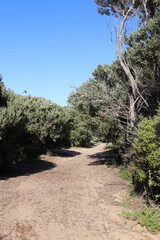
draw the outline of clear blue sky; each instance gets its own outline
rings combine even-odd
[[[93,0],[63,0],[59,1],[53,0],[0,0],[0,29],[1,33],[0,44],[0,72],[3,76],[3,80],[7,88],[10,88],[21,95],[25,89],[31,96],[37,96],[46,98],[60,105],[65,105],[68,97],[72,90],[71,86],[78,87],[92,76],[92,73],[98,64],[110,64],[115,58],[115,51],[114,47],[110,41],[110,34],[106,22],[106,18],[97,13],[97,7]]]

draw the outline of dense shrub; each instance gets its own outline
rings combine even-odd
[[[87,126],[85,123],[79,123],[72,131],[71,129],[70,137],[71,145],[74,146],[78,146],[85,147],[89,145],[92,138],[90,131],[88,131]]]
[[[111,141],[115,144],[118,141],[120,141],[120,129],[117,121],[113,119],[112,118],[112,117],[105,113],[105,114],[97,116],[92,116],[87,113],[84,113],[84,112],[71,107],[70,110],[70,117],[71,121],[70,128],[71,128],[70,135],[70,141],[72,146],[80,146],[84,147],[89,145],[91,141],[102,142]]]
[[[158,201],[160,200],[160,113],[159,111],[158,115],[153,118],[148,119],[144,118],[139,125],[138,132],[138,136],[135,141],[135,148],[137,155],[137,157],[134,163],[135,167],[135,171],[133,173],[133,178],[136,189],[140,191],[144,191],[146,192],[146,196],[150,197],[155,200]]]
[[[3,82],[1,80],[1,74],[0,77],[0,107],[5,106],[6,106],[7,102],[7,99],[8,95],[5,87]]]
[[[20,160],[23,158],[24,154],[24,150],[22,145],[22,141],[26,132],[26,128],[25,126],[27,122],[27,118],[26,117],[23,113],[23,111],[24,110],[13,107],[13,109],[11,106],[3,108],[5,107],[0,108],[0,166],[2,167]]]
[[[28,131],[29,132],[35,135],[45,144],[49,143],[47,142],[52,142],[53,145],[58,143],[59,142],[67,141],[67,135],[69,118],[64,109],[56,104],[53,103],[42,98],[40,98],[30,97],[26,99],[25,104],[26,114],[28,118],[28,122],[26,126]]]
[[[92,139],[91,128],[91,124],[90,120],[92,120],[88,117],[87,116],[89,115],[83,114],[73,109],[70,109],[70,117],[71,121],[70,128],[70,145],[72,146],[85,147],[89,145]]]
[[[69,143],[70,117],[65,109],[53,103],[42,98],[33,97],[29,96],[24,96],[18,95],[11,91],[5,92],[5,97],[7,92],[6,105],[0,108],[0,168],[5,167],[11,164],[13,164],[26,158],[26,156],[32,156],[41,153],[49,148],[62,144]],[[2,99],[3,97],[3,91],[2,93]]]

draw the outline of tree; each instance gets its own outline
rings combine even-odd
[[[137,66],[141,67],[142,71],[141,84],[142,82],[145,87],[145,92],[147,91],[149,99],[148,100],[150,106],[151,97],[153,101],[154,98],[154,108],[156,108],[160,99],[160,27],[159,29],[160,23],[160,16],[159,12],[156,12],[153,18],[149,19],[147,24],[144,26],[131,33],[129,37],[126,40],[127,46],[128,44],[127,51],[128,57],[133,64]]]
[[[108,0],[95,0],[96,4],[102,7],[98,9],[100,14],[104,14],[108,16],[113,15],[118,19],[119,23],[118,27],[116,30],[116,42],[117,58],[128,80],[129,94],[129,112],[128,116],[130,124],[131,130],[134,133],[136,129],[137,119],[137,110],[140,105],[142,109],[143,105],[149,107],[144,95],[144,89],[141,83],[141,67],[133,65],[133,64],[128,57],[125,46],[125,39],[128,33],[127,30],[126,25],[129,20],[134,17],[139,17],[139,24],[146,25],[149,19],[153,17],[159,5],[159,1],[143,0],[139,1],[135,0],[120,1],[116,0],[112,1]]]
[[[79,112],[83,113],[86,117],[84,118],[89,119],[88,124],[91,129],[93,137],[96,137],[102,141],[111,141],[115,143],[119,141],[118,134],[126,129],[128,115],[128,99],[127,88],[124,83],[120,81],[121,76],[123,78],[123,72],[118,62],[115,62],[111,65],[98,65],[96,69],[93,72],[93,78],[84,83],[84,84],[70,95],[69,100],[70,105]]]

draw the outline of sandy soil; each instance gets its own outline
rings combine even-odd
[[[119,174],[116,168],[106,166],[102,164],[104,158],[105,144],[100,144],[93,147],[84,149],[83,148],[65,149],[61,151],[56,151],[53,156],[46,155],[42,155],[40,161],[33,161],[27,165],[18,169],[18,172],[14,172],[6,179],[0,180],[0,239],[7,240],[144,240],[148,239],[153,240],[159,240],[160,236],[156,235],[152,235],[135,223],[126,221],[120,214],[124,209],[120,206],[115,206],[115,202],[119,195],[123,193],[126,183]]]

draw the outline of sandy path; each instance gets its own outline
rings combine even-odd
[[[66,152],[66,156],[42,156],[42,165],[40,171],[35,171],[28,175],[24,175],[10,178],[6,180],[0,180],[0,239],[7,240],[99,240],[144,240],[148,239],[158,240],[160,237],[149,234],[146,230],[131,222],[127,223],[120,214],[123,208],[114,204],[117,195],[124,191],[125,181],[121,178],[116,169],[97,164],[91,164],[97,160],[94,154],[104,151],[105,144],[100,144],[92,148],[84,149],[71,149]]]

